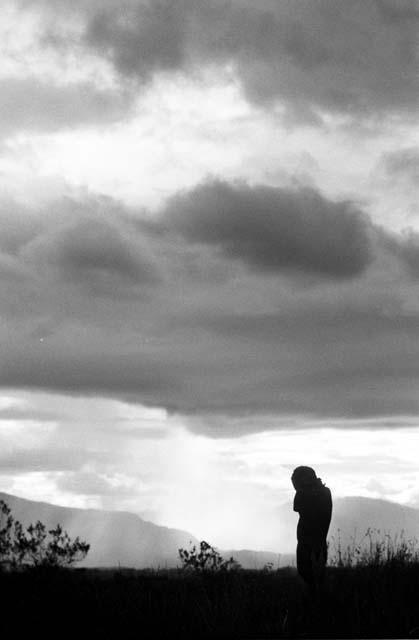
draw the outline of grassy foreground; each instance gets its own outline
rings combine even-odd
[[[261,571],[242,570],[217,574],[200,575],[174,570],[157,571],[49,570],[36,570],[0,574],[0,587],[2,595],[2,615],[1,624],[4,637],[13,637],[22,632],[48,637],[129,638],[215,638],[219,637],[238,638],[419,638],[419,563],[390,563],[376,566],[328,567],[322,594],[317,601],[310,600],[295,570]]]

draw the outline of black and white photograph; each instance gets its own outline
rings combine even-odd
[[[0,0],[0,553],[1,627],[8,637],[143,639],[419,638],[419,0]]]

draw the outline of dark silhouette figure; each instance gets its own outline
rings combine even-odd
[[[327,544],[326,540],[332,513],[332,499],[330,489],[317,477],[315,472],[311,467],[299,466],[294,471],[291,478],[293,485],[296,490],[293,509],[300,515],[297,527],[297,570],[308,586],[311,593],[315,593],[322,581],[327,560]]]

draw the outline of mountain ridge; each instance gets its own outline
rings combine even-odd
[[[90,566],[103,567],[123,565],[139,568],[145,566],[176,566],[178,548],[189,547],[189,543],[198,544],[198,540],[189,533],[178,529],[161,526],[145,520],[133,513],[126,511],[108,511],[97,509],[70,508],[41,501],[33,501],[0,491],[0,500],[4,500],[12,510],[12,515],[25,526],[40,519],[49,528],[61,524],[71,537],[78,536],[91,545],[87,558],[77,566]]]
[[[187,531],[155,524],[130,511],[111,511],[89,508],[72,508],[41,501],[28,500],[5,492],[0,492],[0,500],[4,500],[12,510],[12,515],[25,526],[38,520],[45,523],[49,529],[60,523],[71,537],[78,536],[90,544],[91,548],[87,557],[79,566],[101,567],[120,566],[137,568],[180,567],[178,548],[189,548],[190,544],[199,546],[199,540]],[[386,500],[353,496],[335,498],[331,525],[328,537],[332,553],[338,537],[343,548],[352,544],[355,532],[357,540],[369,528],[396,534],[403,530],[406,538],[419,538],[419,510]],[[271,563],[273,568],[295,564],[295,529],[298,516],[292,509],[292,502],[287,502],[276,509],[278,521],[278,540],[283,541],[283,551],[240,549],[217,550],[226,558],[234,557],[244,568],[261,568]]]

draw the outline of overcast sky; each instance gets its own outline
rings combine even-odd
[[[221,546],[274,547],[275,533],[270,526],[275,508],[293,497],[289,473],[299,464],[311,464],[336,495],[359,495],[384,498],[419,507],[419,201],[419,65],[419,4],[414,0],[75,0],[3,0],[0,30],[0,490],[65,505],[128,509],[161,524],[177,526]]]

